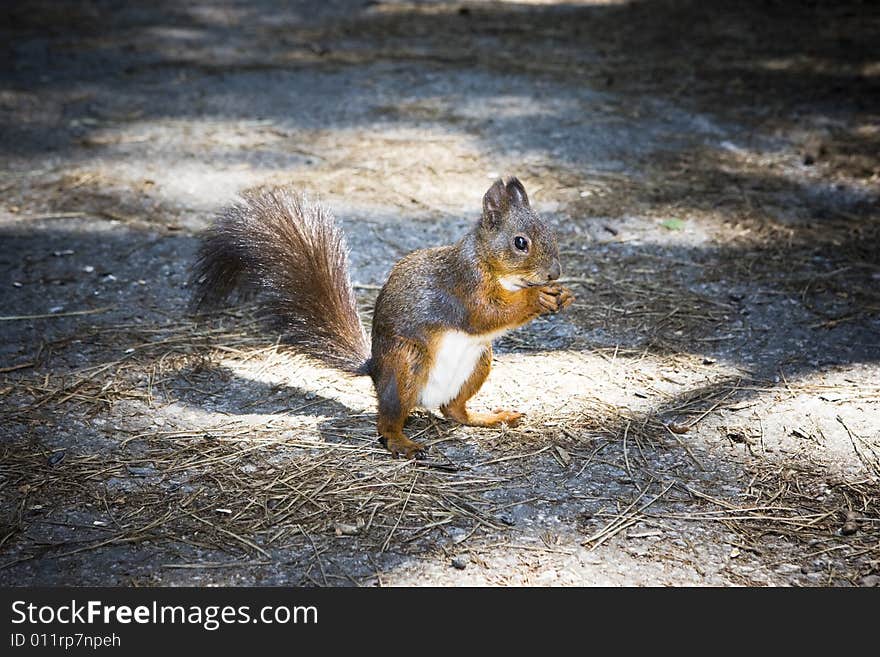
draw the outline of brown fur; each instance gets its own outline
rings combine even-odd
[[[214,307],[235,292],[261,291],[267,299],[267,313],[284,332],[286,341],[296,345],[300,350],[333,366],[353,373],[360,369],[370,354],[367,339],[357,313],[356,302],[348,274],[348,253],[343,234],[328,210],[298,194],[279,188],[244,194],[242,202],[227,209],[205,236],[191,278],[193,293],[192,308],[198,311]]]
[[[281,189],[252,195],[223,215],[204,241],[194,275],[194,306],[200,309],[228,296],[237,286],[256,287],[269,294],[271,314],[281,319],[293,344],[309,354],[341,368],[372,376],[378,399],[378,431],[381,441],[393,454],[414,457],[424,449],[402,433],[406,419],[419,400],[434,364],[440,339],[449,330],[482,336],[521,326],[541,314],[561,311],[573,302],[572,292],[553,282],[560,274],[557,243],[552,231],[531,209],[524,187],[515,177],[505,182],[498,179],[484,196],[482,217],[473,230],[455,245],[416,251],[404,257],[393,268],[379,295],[373,312],[372,345],[369,355],[348,277],[345,243],[329,212]],[[464,424],[489,427],[502,423],[513,424],[522,417],[519,412],[498,410],[492,413],[474,413],[465,404],[480,389],[491,368],[492,350],[488,347],[455,398],[441,406],[444,415]],[[504,289],[501,278],[519,289]]]

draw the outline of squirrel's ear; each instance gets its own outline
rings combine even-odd
[[[497,227],[501,223],[503,216],[509,208],[510,200],[508,192],[502,180],[497,179],[483,197],[483,215],[481,220],[481,224],[488,227]]]
[[[528,197],[525,188],[518,178],[514,177],[511,177],[506,186],[506,191],[512,205],[529,208],[530,206]]]

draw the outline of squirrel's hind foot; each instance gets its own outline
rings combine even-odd
[[[411,440],[401,434],[390,436],[381,436],[378,441],[391,453],[393,457],[403,456],[409,459],[421,459],[425,458],[426,446]]]
[[[501,409],[496,409],[490,413],[481,413],[469,411],[465,409],[458,409],[446,407],[441,410],[446,417],[467,426],[482,427],[494,427],[501,424],[505,424],[510,427],[516,426],[525,415],[517,411],[513,411]]]

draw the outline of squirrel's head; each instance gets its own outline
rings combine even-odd
[[[498,178],[483,197],[483,212],[476,232],[481,254],[489,268],[506,289],[513,290],[534,285],[542,285],[559,278],[561,273],[557,242],[554,231],[531,209],[525,189],[517,178],[511,177],[506,183]]]

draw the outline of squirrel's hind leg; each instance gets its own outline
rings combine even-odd
[[[477,393],[488,376],[491,369],[492,351],[491,347],[485,350],[470,376],[454,399],[441,407],[441,411],[444,416],[455,421],[468,426],[485,427],[493,427],[503,423],[513,426],[517,425],[524,414],[515,411],[497,409],[490,413],[482,413],[470,411],[466,408],[466,403]]]
[[[409,458],[419,458],[423,456],[425,446],[409,439],[403,434],[403,427],[412,409],[417,405],[419,386],[418,376],[425,368],[421,367],[420,356],[404,345],[384,352],[380,361],[375,363],[376,373],[374,380],[378,401],[378,416],[377,429],[380,436],[379,440],[395,457],[400,455]]]

